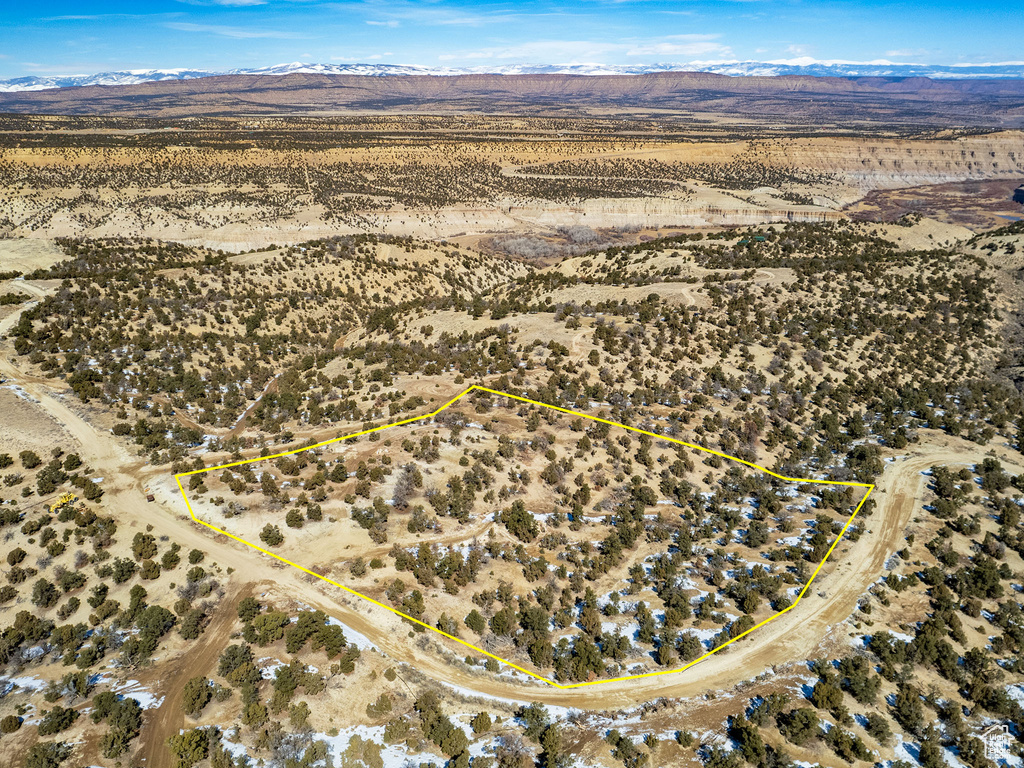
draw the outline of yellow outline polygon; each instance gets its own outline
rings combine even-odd
[[[634,427],[520,396],[494,390],[478,385],[472,385],[433,412],[272,455],[262,456],[180,473],[174,475],[192,520],[218,533],[240,542],[275,559],[393,613],[410,622],[427,628],[478,653],[482,654],[558,689],[571,689],[607,683],[672,674],[686,670],[775,619],[797,606],[874,489],[875,484],[855,482],[786,477],[754,463],[708,448]],[[743,632],[681,667],[638,674],[569,684],[562,684],[506,660],[442,630],[268,550],[245,540],[198,518],[193,510],[181,481],[184,477],[260,461],[266,461],[318,448],[349,439],[381,431],[385,429],[432,418],[475,390],[551,409],[571,415],[621,428],[718,456],[754,468],[786,482],[867,488],[868,489],[792,604]]]

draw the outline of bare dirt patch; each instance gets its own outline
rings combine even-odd
[[[1024,206],[1012,200],[1013,192],[1020,182],[1013,179],[979,181],[964,181],[891,190],[876,190],[844,209],[853,220],[891,222],[907,215],[915,214],[966,227],[974,231],[982,231],[1006,225],[1010,219],[1024,217]]]
[[[18,239],[0,239],[0,272],[15,270],[23,272],[30,272],[34,270],[47,268],[66,258],[64,252],[52,240],[20,238]]]

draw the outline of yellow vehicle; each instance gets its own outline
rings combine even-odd
[[[65,492],[58,498],[54,505],[55,507],[59,507],[68,504],[73,504],[77,501],[77,497],[73,493]]]

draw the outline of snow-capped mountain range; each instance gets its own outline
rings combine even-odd
[[[471,74],[518,75],[522,74],[633,75],[663,72],[705,72],[735,76],[774,76],[795,75],[845,77],[884,77],[893,78],[924,77],[936,79],[1024,79],[1024,61],[975,64],[911,64],[880,60],[865,62],[797,58],[762,62],[744,61],[694,61],[682,63],[624,66],[596,64],[534,65],[510,65],[494,67],[456,68],[382,64],[320,64],[296,62],[260,68],[215,71],[184,68],[116,71],[90,75],[34,76],[0,80],[0,92],[32,91],[83,86],[119,86],[169,80],[183,80],[226,75],[251,75],[274,76],[300,73],[381,77],[388,76],[451,76]]]

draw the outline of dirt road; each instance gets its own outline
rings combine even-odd
[[[189,679],[199,676],[211,676],[237,620],[237,607],[239,602],[252,592],[248,589],[239,590],[236,586],[219,605],[219,610],[200,638],[190,643],[187,653],[172,662],[161,664],[152,683],[143,676],[143,681],[164,696],[160,706],[146,714],[139,750],[134,758],[148,768],[170,768],[176,763],[167,745],[167,739],[176,734],[187,724],[182,707],[183,689]]]
[[[0,372],[38,399],[38,407],[61,423],[80,444],[81,457],[106,477],[102,503],[106,511],[124,520],[153,524],[156,534],[165,534],[186,547],[199,547],[221,566],[249,575],[249,584],[266,582],[310,605],[323,610],[370,639],[384,653],[396,661],[409,663],[426,675],[481,694],[516,700],[532,700],[590,709],[618,709],[660,696],[689,697],[711,690],[724,690],[773,666],[813,656],[830,628],[850,617],[859,600],[883,573],[885,560],[902,545],[907,525],[925,486],[924,470],[936,463],[958,464],[979,462],[990,449],[936,432],[922,432],[924,444],[887,464],[874,496],[878,506],[873,516],[865,520],[868,529],[855,544],[840,544],[833,556],[839,566],[817,580],[805,599],[795,608],[738,643],[682,673],[562,691],[542,684],[525,686],[504,678],[476,675],[450,665],[430,644],[420,650],[388,621],[382,620],[387,614],[297,570],[277,567],[269,558],[223,536],[213,534],[190,520],[172,477],[165,467],[147,467],[109,432],[92,426],[61,397],[61,383],[24,375],[9,358],[9,344],[0,357]],[[465,648],[436,636],[436,641],[464,656]],[[158,500],[147,505],[141,489],[150,485]],[[2,325],[10,328],[17,319],[7,318]]]

